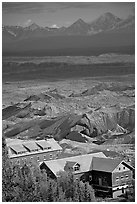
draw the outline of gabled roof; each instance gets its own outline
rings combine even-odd
[[[91,169],[93,170],[100,171],[109,172],[113,172],[113,171],[122,161],[121,159],[117,159],[105,158],[94,157],[92,161]]]
[[[122,161],[123,166],[124,165],[131,170],[132,170],[136,169],[128,163],[124,161]]]
[[[49,169],[53,172],[55,176],[58,176],[58,173],[64,171],[64,166],[63,166],[56,162],[51,162],[54,160],[50,160],[52,161],[47,164],[49,165],[47,165]],[[46,165],[46,162],[41,162],[41,164],[45,163]]]
[[[80,165],[76,162],[70,161],[66,161],[65,167],[68,167],[73,168],[76,164]]]
[[[60,171],[64,171],[64,168],[66,164],[66,162],[73,162],[73,164],[74,164],[78,163],[80,166],[79,174],[80,173],[86,172],[90,171],[92,160],[94,156],[99,157],[107,157],[101,152],[97,152],[99,153],[88,154],[75,156],[67,158],[57,159],[56,160],[44,161],[44,162],[47,166],[54,174],[55,175],[57,176],[57,173]],[[43,162],[40,163],[43,164]]]

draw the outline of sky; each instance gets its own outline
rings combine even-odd
[[[3,2],[2,5],[2,24],[5,25],[13,25],[28,26],[35,22],[37,24],[41,26],[45,26],[56,27],[66,26],[66,27],[70,25],[80,18],[84,20],[86,22],[90,22],[98,17],[104,13],[109,12],[113,13],[115,15],[123,19],[128,17],[128,15],[133,15],[134,13],[134,3],[132,2]]]

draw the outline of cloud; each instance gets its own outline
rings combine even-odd
[[[25,26],[25,27],[30,25],[32,22],[32,21],[33,20],[29,19],[25,22],[24,22],[23,26]]]
[[[85,8],[90,9],[99,9],[103,7],[106,7],[106,5],[117,6],[119,6],[123,8],[123,6],[132,6],[130,5],[134,3],[132,2],[94,2],[19,2],[4,2],[3,1],[2,6],[3,13],[10,13],[27,14],[38,13],[42,13],[46,12],[53,13],[59,10],[71,9],[75,8],[76,9],[81,9]]]
[[[135,15],[135,5],[132,9],[132,14]]]
[[[99,8],[103,5],[102,4],[101,2],[96,3],[98,2],[62,2],[60,3],[62,7],[62,9],[77,8],[91,8],[89,9],[93,8],[91,9]]]
[[[72,24],[72,22],[68,21],[66,21],[65,24],[68,25]]]
[[[98,3],[96,2],[19,2],[4,2],[3,1],[2,6],[3,13],[16,13],[25,14],[38,13],[42,13],[46,12],[53,13],[59,10],[62,10],[74,8],[88,8],[92,9],[99,8],[101,7],[103,3],[99,2]]]
[[[19,3],[15,2],[17,3],[13,2],[5,2],[3,3],[2,4],[2,9],[4,13],[13,13],[24,14],[39,13],[44,11],[45,9],[45,5],[44,7],[43,3],[34,2],[36,3],[27,2],[21,2]]]

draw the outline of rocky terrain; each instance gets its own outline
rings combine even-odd
[[[25,139],[37,139],[53,137],[60,143],[63,148],[63,156],[67,155],[89,153],[89,152],[102,150],[108,155],[112,157],[125,157],[133,163],[134,163],[135,128],[135,91],[134,74],[129,75],[109,76],[92,77],[61,80],[34,80],[20,81],[12,82],[8,81],[3,82],[3,108],[2,112],[3,126],[3,132],[6,137]]]

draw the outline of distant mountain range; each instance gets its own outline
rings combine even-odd
[[[135,28],[135,16],[130,16],[126,19],[121,19],[111,13],[107,12],[95,20],[90,22],[84,22],[81,18],[68,27],[53,28],[47,27],[42,27],[34,23],[27,27],[15,26],[2,26],[2,34],[3,50],[3,54],[8,55],[14,55],[18,54],[29,55],[62,55],[77,55],[85,55],[81,53],[87,54],[92,52],[96,54],[98,53],[106,52],[108,47],[111,47],[110,52],[117,52],[117,51],[129,53],[134,52],[134,46],[135,38],[134,40]],[[100,51],[98,50],[100,45]],[[104,51],[101,49],[105,48]]]

